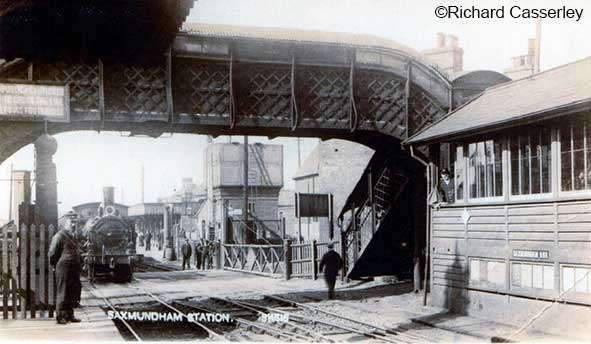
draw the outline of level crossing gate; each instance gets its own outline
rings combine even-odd
[[[53,270],[49,264],[48,253],[50,241],[56,231],[53,225],[31,225],[21,224],[19,229],[14,223],[2,227],[0,235],[1,248],[0,263],[1,272],[0,287],[2,298],[2,318],[7,319],[47,317],[53,317],[55,308],[55,280]]]

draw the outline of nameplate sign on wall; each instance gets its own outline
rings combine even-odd
[[[69,106],[70,102],[69,95],[69,89],[67,85],[55,83],[45,83],[34,82],[5,80],[0,82],[0,120],[37,120],[53,122],[65,122],[69,121]]]
[[[528,250],[514,249],[513,252],[513,257],[516,258],[521,258],[540,259],[549,259],[549,251],[541,250]]]

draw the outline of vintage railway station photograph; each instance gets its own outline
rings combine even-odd
[[[587,1],[460,1],[456,4],[401,0],[129,0],[111,1],[17,0],[0,2],[0,341],[317,342],[408,343],[591,342],[591,10]]]

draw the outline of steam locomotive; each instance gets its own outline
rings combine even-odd
[[[80,238],[82,243],[82,251],[83,267],[90,281],[94,281],[97,275],[110,274],[114,280],[126,282],[131,281],[133,273],[133,265],[137,258],[135,250],[135,232],[133,224],[127,222],[115,207],[114,200],[114,188],[106,186],[103,190],[104,197],[103,202],[98,209],[97,216],[87,220],[80,230]]]

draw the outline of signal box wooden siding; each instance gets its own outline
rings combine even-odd
[[[430,232],[430,277],[433,303],[456,311],[526,323],[550,302],[559,301],[549,312],[553,321],[536,317],[529,327],[558,332],[591,325],[591,162],[591,92],[587,86],[591,81],[591,57],[519,80],[491,87],[440,121],[409,139],[406,143],[416,146],[429,145],[429,172],[434,178],[433,188],[447,189],[437,202],[431,197]],[[440,174],[443,169],[451,171],[450,186]],[[575,323],[571,318],[578,314],[582,315]]]

